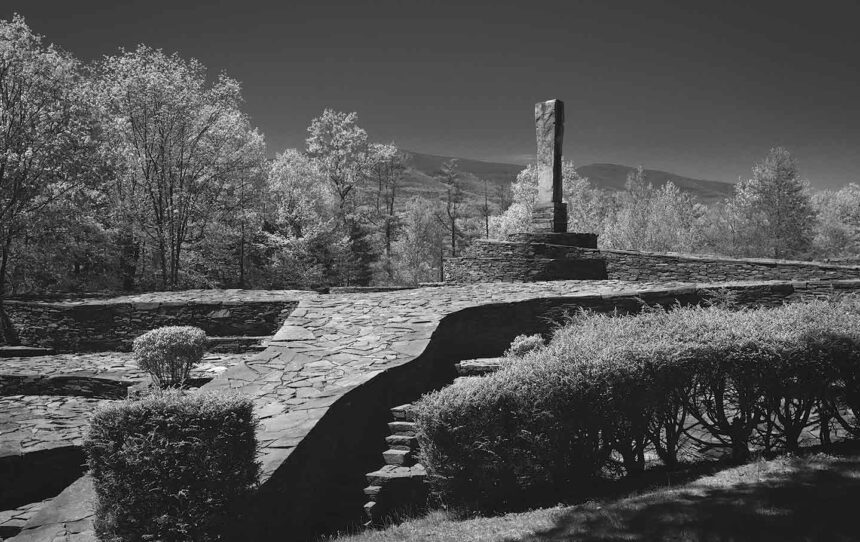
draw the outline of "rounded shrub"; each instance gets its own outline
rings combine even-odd
[[[191,326],[166,326],[149,331],[136,338],[133,343],[133,355],[139,367],[149,373],[157,385],[163,388],[181,386],[189,376],[191,368],[200,361],[206,349],[207,339],[205,332],[199,328]]]
[[[101,541],[200,541],[219,540],[238,520],[236,513],[258,483],[259,467],[255,459],[256,451],[255,424],[252,401],[237,395],[195,394],[186,395],[175,389],[137,401],[126,401],[99,408],[94,415],[84,446],[93,478],[97,500],[95,528]]]

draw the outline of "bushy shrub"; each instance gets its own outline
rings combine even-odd
[[[418,404],[418,435],[422,456],[435,490],[446,502],[486,509],[503,508],[523,503],[534,504],[534,498],[572,492],[608,472],[640,473],[644,469],[646,450],[653,450],[664,463],[672,467],[691,444],[725,447],[736,461],[746,460],[752,448],[796,450],[802,431],[817,423],[824,434],[829,416],[857,432],[852,416],[841,416],[846,410],[860,415],[860,304],[854,297],[832,302],[814,301],[767,309],[732,311],[722,307],[651,310],[635,316],[579,315],[571,324],[558,330],[549,345],[486,377],[469,379],[424,397]]]
[[[206,349],[207,339],[205,332],[197,327],[189,326],[166,326],[149,331],[136,338],[133,343],[133,355],[139,367],[149,373],[156,384],[163,388],[181,385],[188,378],[191,368],[200,361]]]
[[[102,407],[95,413],[84,445],[98,500],[95,525],[100,540],[109,541],[157,540],[161,541],[218,540],[235,516],[227,514],[233,505],[248,496],[258,481],[259,467],[255,460],[256,443],[252,401],[236,395],[192,394],[184,395],[178,391],[168,391],[136,402],[128,401]]]
[[[532,351],[539,349],[544,346],[545,342],[542,336],[538,334],[533,335],[520,335],[515,338],[504,354],[507,357],[521,357]]]

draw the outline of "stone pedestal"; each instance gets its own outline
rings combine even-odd
[[[526,282],[564,280],[598,280],[607,278],[606,261],[597,249],[597,236],[592,233],[542,232],[513,234],[506,240],[476,240],[463,257],[445,259],[445,282],[456,283],[501,282]]]
[[[567,204],[563,202],[554,202],[549,204],[539,205],[533,209],[532,218],[532,224],[534,232],[546,232],[563,233],[567,231]]]

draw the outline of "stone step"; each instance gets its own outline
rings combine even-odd
[[[264,344],[271,338],[268,336],[211,336],[207,338],[209,352],[235,353],[239,353],[257,350],[265,349]]]
[[[594,258],[594,250],[556,244],[520,242],[478,239],[474,241],[465,255],[469,257],[482,258],[487,258],[568,259],[573,260]]]
[[[382,486],[393,481],[410,480],[423,480],[426,476],[426,471],[421,463],[406,467],[402,466],[387,465],[376,471],[365,474],[369,486],[377,485]]]
[[[406,466],[411,466],[415,464],[415,455],[412,450],[390,449],[383,452],[383,456],[384,460],[387,465]]]
[[[371,500],[375,500],[375,498],[379,495],[381,490],[382,490],[382,486],[376,485],[371,485],[366,487],[365,487],[363,491],[365,495],[367,495]]]
[[[418,450],[418,444],[417,437],[405,435],[388,435],[385,440],[391,449],[414,450]]]
[[[370,524],[380,525],[388,523],[392,518],[402,517],[403,513],[413,513],[426,510],[428,491],[422,467],[420,475],[391,477],[386,479],[384,484],[371,485],[364,490],[370,501],[364,505],[364,510]],[[407,472],[411,469],[398,467],[401,472]]]
[[[368,501],[363,507],[365,515],[368,519],[369,523],[374,521],[375,518],[374,509],[376,507],[376,503],[373,501]]]
[[[476,376],[485,375],[497,371],[502,365],[503,358],[483,358],[481,359],[474,359],[461,361],[455,365],[457,372],[460,376]]]
[[[404,404],[390,409],[390,411],[395,420],[404,421],[415,421],[416,417],[416,413],[415,408],[412,404]]]
[[[586,248],[597,249],[597,235],[592,233],[587,233],[565,232],[561,233],[539,232],[533,232],[531,233],[516,233],[507,235],[507,241],[517,243],[534,243]]]
[[[400,421],[396,421],[392,422],[389,422],[388,425],[390,432],[395,435],[415,436],[417,429],[415,422]]]

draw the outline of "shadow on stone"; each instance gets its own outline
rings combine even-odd
[[[22,505],[50,498],[60,493],[63,489],[82,476],[86,470],[86,460],[82,448],[77,446],[68,446],[28,453],[0,457],[0,510],[12,509]]]

